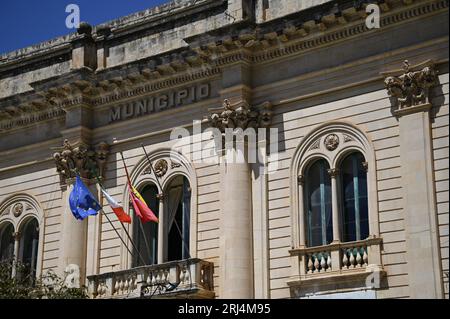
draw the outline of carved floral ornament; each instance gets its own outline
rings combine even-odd
[[[270,102],[266,102],[256,107],[250,106],[247,101],[241,100],[235,103],[231,103],[229,99],[225,99],[221,108],[210,109],[211,114],[208,117],[211,127],[217,128],[223,133],[227,128],[234,129],[240,128],[244,130],[248,128],[258,129],[259,128],[266,128],[270,126],[272,119],[272,105]]]
[[[325,135],[318,138],[312,142],[310,147],[309,148],[310,151],[315,150],[317,150],[321,148],[321,144],[323,144],[327,150],[331,152],[335,150],[343,144],[354,142],[354,138],[351,136],[347,134],[341,133],[331,133],[326,135]]]
[[[339,145],[339,141],[340,143],[339,137],[335,134],[330,134],[326,136],[324,140],[324,144],[328,151],[334,151]]]
[[[430,60],[414,66],[410,65],[408,60],[403,61],[403,69],[382,73],[382,75],[387,76],[384,82],[389,95],[393,98],[398,109],[402,109],[429,103],[429,94],[430,88],[438,84],[438,78],[434,63]]]
[[[68,140],[65,140],[61,149],[57,152],[53,154],[57,170],[60,175],[61,183],[66,185],[66,180],[75,177],[77,172],[79,173],[81,177],[88,179],[92,179],[96,177],[95,175],[102,178],[106,165],[106,161],[109,151],[109,145],[103,142],[97,145],[94,149],[83,143],[81,143],[76,146],[72,145]]]
[[[174,161],[170,161],[170,167],[168,161],[165,159],[159,159],[153,165],[153,171],[158,178],[161,178],[165,176],[169,170],[169,166],[171,170],[182,166],[181,165],[180,163]],[[150,167],[148,167],[143,171],[142,175],[151,175],[152,171]]]

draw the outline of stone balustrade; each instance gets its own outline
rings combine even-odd
[[[94,299],[124,299],[147,298],[214,298],[213,283],[213,274],[214,264],[198,259],[189,259],[186,260],[155,265],[140,267],[127,270],[102,274],[88,277],[88,288],[90,297]]]
[[[298,265],[296,273],[292,276],[300,280],[305,280],[312,279],[317,277],[344,276],[352,274],[363,273],[369,272],[375,266],[381,269],[381,249],[382,239],[377,237],[372,237],[365,240],[342,243],[340,242],[322,246],[302,248],[294,249],[290,251],[291,257],[298,262],[293,263]]]

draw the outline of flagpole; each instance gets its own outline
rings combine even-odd
[[[163,195],[163,190],[158,177],[153,170],[153,168],[152,163],[148,154],[142,142],[141,145],[141,146],[145,154],[150,167],[150,173],[153,173],[158,184],[161,190],[161,195]],[[183,245],[186,250],[189,259],[191,258],[189,250],[187,245],[183,237],[183,235],[175,218],[174,217],[174,222],[179,234],[182,241]]]
[[[140,229],[143,235],[145,245],[148,252],[151,252],[150,247],[147,240],[143,226],[142,220],[139,218],[138,217],[139,221]],[[120,153],[124,167],[126,173],[129,186],[130,190],[130,192],[133,192],[131,182],[127,168],[124,158],[123,154],[120,150],[119,154]],[[136,215],[136,212],[135,213]]]
[[[143,264],[143,265],[147,265],[139,250],[136,246],[130,235],[123,222],[119,220],[120,224],[121,222],[122,227],[126,234],[133,248],[138,254],[138,256]],[[103,213],[111,225],[114,229],[124,245],[127,249],[129,253],[133,256],[133,254],[130,250],[125,242],[119,234],[118,232],[105,212],[102,210]],[[94,174],[100,187],[104,190],[104,188],[97,174]]]

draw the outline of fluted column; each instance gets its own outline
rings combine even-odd
[[[328,172],[329,173],[331,178],[332,196],[332,213],[333,235],[333,242],[339,242],[341,241],[340,234],[340,222],[339,201],[338,182],[339,170],[335,168],[333,169],[329,169]]]

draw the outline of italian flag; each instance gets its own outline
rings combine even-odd
[[[122,206],[117,203],[102,187],[101,190],[109,205],[117,217],[121,222],[130,224],[131,222],[131,217],[127,214],[125,212]]]

